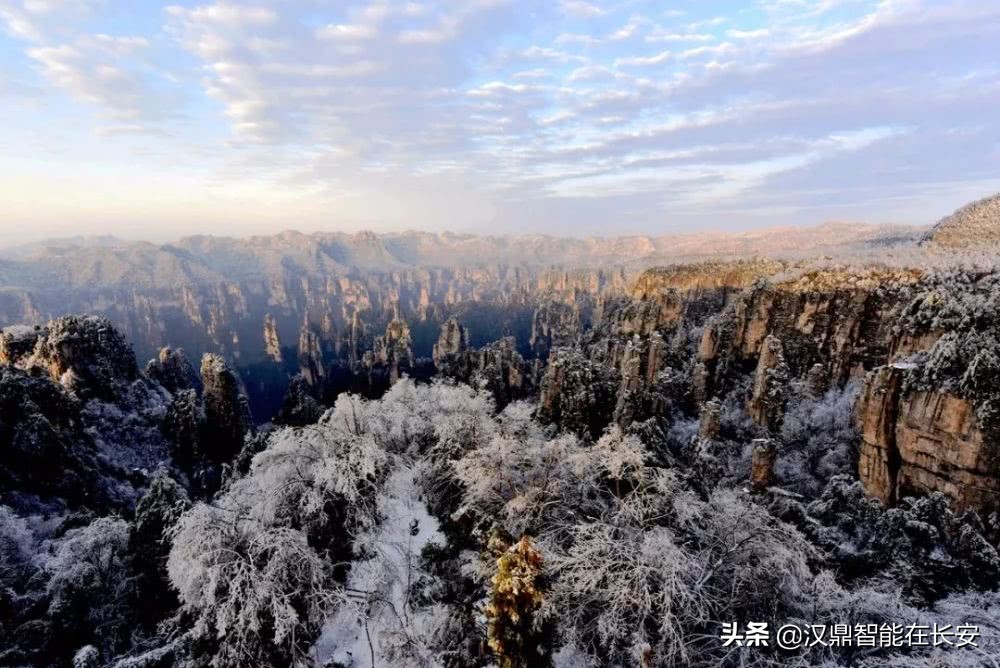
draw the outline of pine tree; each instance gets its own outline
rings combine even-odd
[[[491,548],[500,553],[496,561],[497,570],[491,580],[490,600],[486,608],[488,622],[488,644],[502,668],[516,668],[545,665],[546,661],[540,652],[541,636],[536,626],[536,613],[544,600],[538,581],[542,568],[542,556],[534,547],[529,536],[523,536],[516,544],[501,550],[503,542],[497,539],[490,540]]]

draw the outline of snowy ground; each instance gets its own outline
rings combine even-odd
[[[419,489],[416,483],[417,471],[411,462],[399,460],[387,483],[382,505],[383,522],[372,536],[362,539],[364,550],[371,558],[354,562],[346,585],[352,604],[342,606],[328,622],[314,648],[318,666],[335,663],[352,668],[371,668],[381,666],[427,665],[430,661],[418,639],[429,637],[422,631],[435,624],[436,609],[417,609],[412,599],[413,589],[419,575],[418,568],[421,550],[430,542],[445,543],[438,524],[419,497]]]

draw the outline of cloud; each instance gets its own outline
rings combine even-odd
[[[576,18],[591,18],[605,15],[607,11],[596,5],[578,0],[560,0],[559,7],[563,13]]]
[[[633,67],[640,67],[663,64],[672,57],[672,51],[666,50],[653,55],[645,56],[637,56],[625,57],[616,59],[614,63],[616,67],[626,66]]]
[[[672,215],[730,215],[737,197],[764,211],[813,217],[835,210],[825,184],[840,184],[843,197],[871,203],[874,211],[890,211],[877,185],[904,198],[940,180],[982,182],[999,163],[1000,125],[991,112],[1000,104],[1000,7],[963,0],[941,4],[926,0],[769,0],[754,12],[725,12],[693,2],[684,14],[633,1],[520,3],[491,0],[425,0],[421,2],[289,0],[278,5],[229,1],[167,6],[148,16],[145,29],[123,34],[85,3],[0,2],[0,19],[23,46],[33,69],[12,74],[30,86],[41,80],[101,112],[96,128],[110,142],[169,140],[211,158],[216,177],[231,192],[244,192],[248,184],[315,195],[319,202],[369,202],[376,214],[405,217],[408,210],[439,213],[460,196],[466,211],[497,212],[500,225],[538,224],[537,215],[582,215],[578,225],[600,227],[606,215],[653,228]],[[179,115],[175,87],[192,100],[189,119]],[[421,194],[436,201],[417,207]]]

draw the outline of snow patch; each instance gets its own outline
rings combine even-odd
[[[388,480],[380,503],[383,520],[371,535],[360,538],[355,552],[363,556],[352,564],[346,587],[349,603],[343,606],[326,623],[313,651],[318,667],[335,663],[350,668],[369,668],[376,665],[408,665],[412,663],[428,664],[416,658],[429,655],[422,641],[433,636],[430,632],[444,617],[447,611],[441,606],[419,606],[413,598],[421,573],[419,566],[421,551],[430,543],[446,543],[438,522],[430,513],[421,498],[417,482],[418,468],[411,463],[401,461]]]

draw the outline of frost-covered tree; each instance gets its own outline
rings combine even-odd
[[[148,626],[153,626],[177,606],[176,595],[169,585],[166,569],[166,562],[170,549],[170,532],[181,516],[190,506],[187,493],[177,482],[162,472],[152,482],[149,489],[137,505],[134,519],[130,526],[128,546],[131,570],[135,579],[133,589],[136,610],[141,622]]]
[[[825,485],[833,476],[851,472],[856,465],[856,450],[859,439],[853,413],[859,385],[852,383],[842,388],[832,387],[819,397],[813,398],[803,388],[789,401],[781,429],[781,451],[777,466],[778,483],[781,487],[813,498],[819,495]]]
[[[64,536],[52,542],[49,554],[44,557],[44,569],[47,574],[48,614],[61,645],[77,647],[90,643],[102,649],[102,654],[109,656],[124,648],[129,632],[131,582],[128,569],[128,550],[129,524],[121,518],[103,516],[85,526],[69,530]]]
[[[277,431],[266,449],[255,457],[247,476],[238,480],[211,504],[200,503],[183,515],[174,530],[173,544],[168,561],[168,572],[185,610],[196,619],[194,632],[214,666],[245,664],[283,665],[304,661],[325,619],[341,598],[337,592],[338,569],[335,565],[350,555],[353,538],[377,522],[375,495],[385,476],[386,456],[370,430],[368,404],[362,400],[344,396],[315,426]]]
[[[212,666],[257,665],[297,665],[305,659],[323,621],[335,604],[333,569],[328,560],[310,546],[306,534],[292,528],[270,525],[255,517],[253,509],[240,505],[237,498],[222,499],[218,507],[200,503],[179,521],[168,564],[170,577],[184,607],[196,619],[194,630]]]

